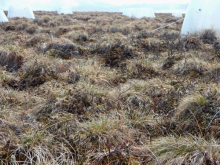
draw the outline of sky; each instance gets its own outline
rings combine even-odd
[[[175,5],[177,5],[178,6],[177,11],[180,10],[186,10],[187,6],[181,6],[181,4],[186,4],[190,2],[190,0],[0,0],[0,8],[4,8],[2,9],[7,10],[10,5],[13,5],[30,4],[33,10],[56,10],[61,6],[70,6],[74,9],[72,10],[81,11],[119,11],[123,9],[123,8],[132,7],[149,7],[149,5],[154,5],[154,9],[156,7],[158,11],[161,10],[167,11],[171,10],[175,10]]]

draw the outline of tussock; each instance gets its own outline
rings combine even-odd
[[[4,66],[8,72],[9,70],[10,72],[15,71],[19,69],[23,63],[24,59],[23,56],[16,52],[10,52],[12,53],[1,51],[0,54],[0,65]]]
[[[63,45],[55,43],[51,43],[50,46],[49,44],[45,51],[50,51],[49,54],[57,58],[68,59],[70,59],[79,54],[78,49],[78,47],[74,44],[65,44]]]

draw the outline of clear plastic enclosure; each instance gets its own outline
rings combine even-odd
[[[8,18],[19,17],[34,19],[35,19],[35,17],[33,11],[29,5],[25,5],[17,6],[13,5],[15,6],[10,6],[8,12]]]
[[[179,18],[182,18],[182,13],[172,13],[172,16]]]
[[[187,10],[186,16],[184,20],[181,32],[182,35],[185,35],[193,33],[198,33],[202,31],[207,29],[211,29],[215,31],[218,37],[220,37],[220,23],[219,19],[220,11],[220,0],[192,0]]]
[[[5,14],[3,10],[0,9],[0,22],[9,22],[8,19]]]
[[[63,6],[59,8],[57,12],[59,14],[73,14],[73,11],[71,7],[65,6]]]
[[[154,18],[155,16],[153,8],[128,8],[123,10],[123,15],[129,16],[129,17],[144,18],[142,17]]]

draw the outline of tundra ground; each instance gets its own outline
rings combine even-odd
[[[74,13],[74,15],[58,15],[52,12],[35,12],[36,20],[17,18],[10,19],[10,23],[0,24],[0,158],[1,164],[69,165],[73,164],[110,165],[142,164],[157,165],[219,165],[220,159],[220,42],[211,29],[207,31],[180,38],[180,30],[184,19],[172,17],[171,15],[159,14],[153,19],[146,18],[140,19],[130,18],[117,13]]]

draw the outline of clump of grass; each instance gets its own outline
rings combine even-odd
[[[219,43],[218,41],[213,44],[213,45],[215,52],[219,55],[218,53],[220,49],[220,41]]]
[[[6,70],[11,72],[14,71],[18,70],[22,65],[24,60],[23,56],[16,52],[12,52],[8,53],[10,52],[1,51],[0,54],[0,65],[4,66],[6,69]]]
[[[51,17],[46,16],[45,15],[42,19],[44,23],[49,23],[51,19],[49,18]]]
[[[103,116],[103,117],[96,119],[92,119],[91,121],[83,123],[85,124],[85,127],[84,128],[88,130],[88,133],[100,134],[100,135],[104,133],[111,133],[111,131],[115,131],[117,128],[117,120],[111,119],[113,118],[108,118],[107,116]]]
[[[205,30],[205,32],[204,30],[200,36],[200,39],[204,42],[202,43],[208,44],[212,44],[217,41],[216,33],[212,30]]]
[[[201,41],[197,34],[193,34],[195,35],[186,36],[188,37],[183,38],[182,43],[183,41],[183,45],[186,51],[193,50],[198,50],[202,48],[201,46],[201,44],[202,46]]]
[[[164,41],[162,41],[158,39],[153,38],[152,40],[152,38],[147,40],[140,42],[142,43],[139,43],[143,49],[147,52],[151,52],[155,54],[155,55],[159,55],[163,52],[166,52],[168,48],[168,44]]]
[[[106,86],[116,83],[114,82],[117,77],[116,78],[117,71],[114,69],[107,68],[101,65],[104,65],[97,60],[90,59],[86,61],[82,61],[81,65],[77,65],[76,67],[78,71],[81,76],[81,78],[88,82],[93,83],[91,84],[96,84],[104,86]]]
[[[37,47],[38,43],[39,43],[43,42],[43,38],[36,36],[30,39],[26,42],[26,45],[32,47]]]
[[[185,75],[191,77],[200,77],[205,74],[206,70],[207,72],[210,67],[211,67],[210,63],[204,61],[197,58],[191,58],[187,59],[184,59],[180,61],[173,66],[173,72],[176,74],[182,76],[180,75]]]
[[[195,95],[191,95],[187,96],[181,100],[181,101],[177,109],[176,115],[178,116],[179,114],[181,119],[185,118],[192,113],[196,113],[196,111],[202,111],[202,108],[206,106],[207,103],[209,103],[209,100],[205,97],[199,94],[193,94]],[[192,112],[189,112],[190,111]]]
[[[109,66],[114,67],[118,67],[123,66],[123,62],[127,59],[134,58],[135,56],[135,52],[134,52],[132,47],[127,45],[120,42],[112,44],[101,44],[97,46],[96,47],[94,51],[99,53],[97,54],[101,54],[101,56],[105,62],[106,65]]]
[[[1,106],[6,105],[15,106],[15,105],[19,106],[29,103],[27,102],[31,102],[30,99],[32,98],[28,98],[25,93],[23,93],[16,91],[12,90],[8,89],[10,90],[1,90],[0,94],[1,96],[0,103],[1,101]]]
[[[17,164],[23,162],[21,163],[40,164],[70,164],[72,165],[76,163],[76,161],[73,154],[67,146],[66,146],[62,143],[58,143],[57,142],[56,147],[52,144],[50,142],[53,138],[54,137],[50,135],[44,131],[45,132],[32,132],[29,134],[25,136],[21,136],[20,141],[18,140],[22,146],[23,147],[14,146],[14,152],[13,150],[11,151],[9,150],[6,158],[5,154],[2,158],[2,162],[11,162]],[[49,136],[46,139],[45,135]],[[44,143],[44,145],[41,144]]]
[[[25,30],[28,26],[28,24],[27,23],[23,23],[19,25],[16,27],[17,32],[18,31],[22,31]]]
[[[8,85],[16,89],[24,89],[28,87],[33,87],[41,85],[47,81],[47,80],[52,78],[52,79],[57,77],[56,72],[56,67],[51,65],[53,64],[51,62],[50,64],[47,60],[45,61],[41,60],[43,59],[40,59],[36,60],[32,60],[27,63],[24,64],[22,68],[22,71],[20,75],[20,80],[17,80],[19,81],[12,79],[9,83],[8,81]]]
[[[150,31],[143,30],[143,32],[142,30],[139,34],[135,35],[132,35],[132,40],[137,39],[150,38],[154,37],[155,33]]]
[[[216,107],[220,106],[219,105],[215,100],[217,99],[218,95],[217,95],[212,92],[206,92],[208,91],[204,92],[205,96],[197,93],[195,94],[189,95],[181,99],[174,116],[175,120],[178,124],[177,129],[194,134],[194,135],[199,134],[208,138],[209,138],[210,134],[212,134],[212,136],[217,137],[219,136],[217,132],[216,128],[219,124],[212,120],[214,115],[217,113]],[[210,127],[210,125],[213,125],[213,128]]]
[[[70,30],[64,27],[62,27],[58,29],[55,33],[56,38],[57,37],[61,37],[59,36],[63,35],[69,31]]]
[[[36,26],[31,26],[33,27],[28,27],[26,30],[26,32],[30,34],[34,34],[36,31]]]
[[[211,141],[207,141],[201,137],[198,137],[189,136],[185,137],[167,137],[158,139],[153,143],[150,146],[150,148],[155,155],[159,162],[163,164],[168,164],[172,165],[177,164],[214,164],[218,162],[219,158],[219,144],[217,140],[212,139]]]
[[[127,64],[126,69],[122,69],[122,71],[126,73],[129,78],[144,79],[152,77],[158,76],[159,74],[157,70],[157,66],[156,64],[154,65],[151,61],[147,60],[143,60],[141,59],[139,60],[130,60],[126,63],[129,63]]]
[[[174,41],[178,39],[179,37],[179,33],[175,31],[171,32],[164,32],[158,37],[161,38],[164,40],[169,42],[170,41]]]
[[[84,33],[81,33],[77,34],[74,38],[75,41],[81,42],[85,42],[89,40],[89,38],[88,34]]]
[[[5,27],[5,31],[15,31],[16,29],[17,28],[13,25],[8,25]]]
[[[70,59],[79,54],[78,47],[74,44],[63,44],[51,43],[46,49],[46,51],[49,51],[49,54],[55,57],[65,59]]]

